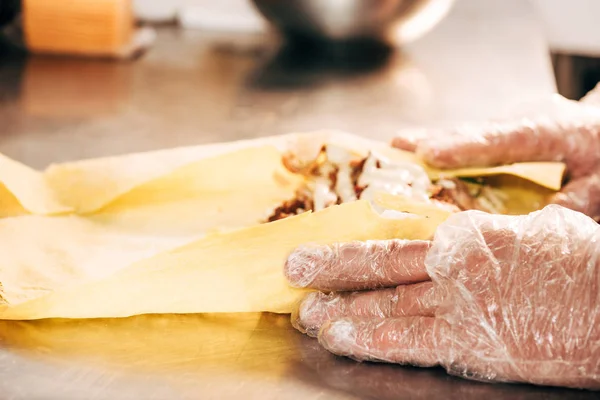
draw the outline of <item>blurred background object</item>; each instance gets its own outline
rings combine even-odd
[[[134,30],[133,23],[133,14],[129,3],[121,0],[90,0],[86,1],[70,0],[59,1],[37,0],[23,0],[23,25],[26,42],[29,49],[34,52],[89,54],[102,55],[117,53],[131,42]]]
[[[397,44],[405,43],[416,39],[431,29],[446,15],[455,0],[255,0],[223,0],[218,2],[203,0],[176,0],[167,2],[160,0],[134,0],[136,15],[145,21],[162,22],[177,20],[183,28],[189,28],[222,31],[264,31],[274,27],[287,36],[300,36],[332,41],[359,39],[370,39],[383,40]]]
[[[14,42],[23,42],[30,52],[114,58],[129,58],[138,55],[151,46],[155,39],[154,31],[147,26],[159,24],[177,24],[180,28],[199,30],[209,33],[222,32],[243,32],[254,34],[268,34],[274,30],[288,38],[317,39],[323,42],[342,42],[367,39],[402,46],[418,39],[437,26],[445,17],[454,4],[464,0],[220,0],[77,0],[0,0],[0,31]],[[534,5],[545,32],[550,49],[558,91],[568,98],[579,99],[600,80],[600,26],[596,19],[600,12],[600,0],[527,0]],[[352,48],[366,57],[370,56],[369,47]],[[319,52],[318,57],[337,55],[328,50]]]
[[[165,23],[174,22],[178,11],[184,0],[133,0],[133,9],[137,18],[142,21],[154,23]]]
[[[0,5],[0,26],[5,25],[11,28],[4,28],[4,33],[15,41],[20,41],[31,53],[38,53],[117,58],[127,58],[135,55],[150,46],[154,39],[153,31],[148,28],[139,29],[136,25],[135,18],[130,0],[63,0],[59,1],[43,0],[1,0]]]
[[[261,13],[282,32],[289,36],[307,37],[333,41],[370,39],[381,40],[393,44],[402,44],[416,39],[432,28],[446,15],[452,4],[453,0],[349,0],[345,1],[333,0],[252,0]]]
[[[21,10],[21,0],[2,0],[0,3],[0,28],[12,22],[17,16]]]
[[[8,52],[12,52],[16,46],[23,48],[23,43],[22,34],[20,26],[20,16],[22,9],[22,4],[21,0],[0,0],[0,46],[2,47],[0,50],[0,56],[9,49],[7,48],[9,47],[13,48]]]
[[[184,6],[178,12],[178,19],[179,23],[183,28],[196,29],[201,29],[216,32],[265,32],[268,28],[266,22],[253,6],[250,0],[224,0],[216,1],[194,0],[184,0]]]
[[[600,14],[600,0],[532,0],[543,26],[550,48],[554,65],[558,91],[565,96],[572,99],[579,99],[595,86],[600,80],[600,25],[598,21]]]

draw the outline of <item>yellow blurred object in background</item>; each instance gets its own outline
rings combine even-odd
[[[23,0],[23,23],[27,47],[34,52],[87,55],[98,56],[123,56],[130,52],[131,43],[134,39],[134,18],[131,2],[127,0]]]

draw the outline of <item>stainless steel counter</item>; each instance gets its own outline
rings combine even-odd
[[[400,127],[442,124],[503,114],[514,101],[540,97],[555,90],[547,48],[525,1],[462,0],[435,32],[394,54],[374,50],[364,57],[320,57],[317,49],[280,48],[270,37],[183,32],[172,28],[161,28],[155,48],[138,60],[120,63],[45,57],[28,57],[6,46],[0,48],[0,152],[38,168],[50,162],[183,145],[240,139],[287,132],[332,127],[386,140]],[[524,386],[480,384],[450,377],[440,370],[357,363],[332,356],[290,327],[288,316],[248,314],[244,315],[188,315],[143,316],[117,320],[12,322],[0,321],[0,399],[254,399],[387,399],[484,398],[537,399],[594,398],[590,393]]]
[[[293,330],[287,316],[248,314],[224,316],[191,315],[143,316],[119,320],[10,322],[0,322],[0,399],[262,399],[466,399],[596,399],[598,394],[526,386],[477,383],[447,376],[442,370],[412,368],[388,365],[362,364],[333,356],[319,348],[317,343]]]
[[[0,71],[0,152],[36,167],[42,167],[51,162],[175,146],[230,140],[313,129],[336,128],[387,140],[401,127],[428,125],[483,118],[503,112],[517,101],[543,96],[555,89],[550,59],[545,42],[526,1],[460,0],[450,16],[430,34],[414,44],[392,54],[374,50],[359,56],[332,56],[330,52],[313,48],[278,47],[270,38],[259,35],[233,35],[163,29],[154,48],[137,61],[117,63],[44,57],[1,57]]]

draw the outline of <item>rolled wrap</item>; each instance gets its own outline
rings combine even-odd
[[[283,264],[290,251],[304,243],[326,244],[341,241],[402,238],[427,240],[447,215],[424,204],[411,204],[403,200],[381,197],[377,201],[386,208],[414,213],[410,218],[383,218],[366,201],[357,201],[267,224],[262,223],[275,207],[294,196],[297,189],[305,182],[304,177],[289,172],[282,164],[282,154],[290,150],[303,156],[315,155],[322,145],[330,143],[345,147],[363,157],[372,149],[396,159],[417,161],[414,156],[373,141],[337,132],[316,132],[213,145],[190,147],[52,165],[41,173],[5,158],[0,159],[1,202],[12,206],[1,209],[9,218],[0,219],[0,319],[82,318],[123,317],[139,314],[167,313],[250,312],[265,311],[289,314],[303,291],[289,288],[283,275]],[[511,174],[535,183],[528,187],[532,192],[560,187],[564,165],[556,163],[537,163],[458,172],[465,176]],[[431,177],[443,172],[427,169]],[[454,171],[443,171],[444,176],[452,176]]]

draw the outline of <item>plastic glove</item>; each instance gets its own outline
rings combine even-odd
[[[394,139],[393,146],[411,151],[416,151],[427,163],[439,168],[455,168],[475,166],[489,166],[531,161],[561,161],[566,163],[570,180],[551,202],[585,213],[595,219],[600,221],[600,85],[578,102],[569,100],[557,95],[552,98],[548,104],[538,104],[538,110],[525,117],[507,121],[492,121],[481,124],[464,125],[448,131],[438,132],[421,132],[416,135],[407,134]]]
[[[432,243],[418,241],[360,242],[328,246],[304,246],[291,254],[286,264],[286,275],[292,285],[322,290],[377,289],[369,291],[324,294],[316,291],[306,297],[293,317],[294,326],[312,335],[318,334],[319,342],[331,352],[356,359],[426,366],[442,365],[451,374],[480,380],[523,382],[545,385],[600,389],[600,226],[584,215],[556,205],[551,205],[527,216],[503,216],[471,211],[454,214],[439,227]],[[429,276],[433,280],[415,283]]]

